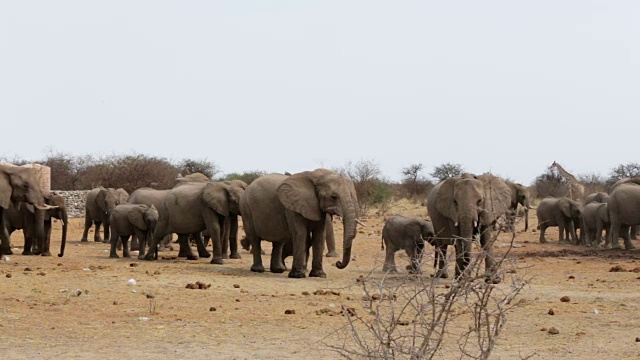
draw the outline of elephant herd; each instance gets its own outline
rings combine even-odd
[[[582,244],[588,246],[602,246],[616,249],[620,248],[619,240],[621,236],[627,250],[636,248],[630,241],[637,238],[638,225],[640,225],[640,178],[625,178],[615,183],[611,188],[609,193],[599,192],[587,195],[582,203],[568,198],[544,198],[537,207],[537,215],[540,232],[540,243],[546,243],[545,230],[551,226],[557,226],[559,230],[559,242],[571,241],[575,244]],[[578,228],[580,229],[580,236],[576,233]],[[601,234],[605,232],[604,238]]]
[[[283,259],[292,255],[293,262],[288,274],[291,278],[307,277],[307,261],[311,258],[310,277],[327,277],[322,267],[325,242],[329,251],[327,256],[336,256],[332,220],[334,216],[340,217],[344,226],[342,259],[335,266],[343,270],[350,262],[360,209],[354,183],[348,178],[326,168],[292,174],[269,174],[260,177],[248,185],[241,181],[213,181],[199,173],[177,178],[174,188],[166,190],[140,188],[129,194],[122,189],[97,187],[88,193],[85,208],[85,223],[81,241],[87,241],[89,229],[95,225],[94,241],[111,242],[110,257],[118,257],[117,247],[121,244],[125,258],[131,256],[130,248],[139,250],[139,259],[152,260],[157,259],[159,249],[170,241],[172,234],[177,234],[180,251],[179,255],[192,259],[211,257],[211,264],[223,264],[224,260],[240,258],[238,251],[238,220],[242,217],[246,236],[241,243],[253,256],[252,272],[264,272],[261,241],[272,242],[272,248],[269,270],[277,274],[287,270]],[[464,174],[441,181],[428,193],[427,206],[430,220],[397,216],[389,217],[382,230],[382,248],[387,247],[383,271],[396,271],[394,252],[405,250],[410,259],[409,272],[420,272],[420,259],[427,243],[435,248],[434,277],[447,277],[445,255],[449,244],[455,248],[456,257],[455,276],[461,276],[470,263],[472,239],[476,238],[483,249],[487,281],[499,282],[492,253],[492,233],[500,223],[512,230],[515,218],[521,211],[525,219],[525,232],[528,227],[527,215],[531,205],[527,188],[492,175]],[[561,242],[565,239],[590,245],[600,245],[602,230],[606,230],[605,244],[619,249],[618,236],[623,238],[626,249],[632,249],[633,225],[640,225],[640,178],[622,179],[607,193],[590,194],[583,203],[566,198],[544,198],[537,208],[541,242],[546,242],[545,231],[550,226],[559,226]],[[23,228],[25,236],[24,254],[50,255],[51,219],[56,218],[62,221],[63,226],[60,256],[64,254],[68,221],[64,200],[59,195],[41,191],[30,169],[9,165],[0,165],[0,253],[11,254],[10,233]],[[198,252],[197,256],[190,246],[190,238],[194,239]],[[207,249],[208,238],[212,243],[213,255]],[[581,238],[577,237],[576,228],[581,228]],[[104,238],[99,235],[103,226]]]

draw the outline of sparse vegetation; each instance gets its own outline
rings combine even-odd
[[[442,181],[452,177],[459,176],[463,174],[465,170],[461,164],[453,163],[448,162],[435,167],[433,171],[430,175],[438,181]]]

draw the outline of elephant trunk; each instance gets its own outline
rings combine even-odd
[[[349,263],[351,258],[351,254],[352,242],[356,235],[356,216],[355,211],[354,204],[350,202],[345,202],[343,221],[344,230],[343,239],[343,257],[342,261],[338,261],[335,266],[339,269],[345,269]]]
[[[60,248],[60,252],[57,257],[63,257],[66,244],[67,237],[68,223],[68,216],[66,210],[67,209],[62,209],[61,212],[62,230],[62,236]]]

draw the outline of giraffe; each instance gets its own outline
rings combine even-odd
[[[574,200],[581,201],[583,200],[584,192],[584,187],[578,179],[573,175],[564,169],[561,165],[554,161],[552,165],[548,168],[551,170],[556,169],[560,174],[569,184],[569,195],[568,197]]]

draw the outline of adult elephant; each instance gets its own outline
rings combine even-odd
[[[454,245],[456,252],[456,278],[461,276],[470,263],[471,241],[474,236],[480,236],[480,243],[483,248],[486,272],[492,282],[497,283],[502,280],[495,274],[494,262],[492,252],[492,229],[498,218],[505,215],[509,208],[512,196],[509,186],[501,178],[488,174],[477,176],[469,173],[464,175],[447,179],[437,184],[429,193],[427,203],[428,212],[433,224],[436,235],[434,242],[436,249],[436,277],[447,277],[445,258],[448,245]]]
[[[273,242],[270,270],[275,273],[284,272],[285,268],[282,258],[282,249],[285,243],[292,243],[293,251],[293,264],[288,276],[292,278],[304,278],[306,274],[305,262],[306,258],[305,253],[307,239],[309,235],[313,250],[312,269],[308,276],[315,277],[327,277],[322,267],[322,263],[327,214],[341,216],[344,224],[343,249],[343,259],[335,264],[341,270],[350,263],[352,242],[356,235],[356,227],[358,212],[358,203],[354,185],[351,180],[335,172],[323,168],[291,175],[273,174],[265,175],[253,181],[247,188],[241,200],[240,207],[247,239],[251,245],[253,257],[252,272],[264,272],[261,256],[261,239]]]
[[[509,188],[511,192],[511,200],[509,208],[508,217],[508,223],[514,233],[515,231],[515,219],[517,216],[518,205],[522,206],[524,210],[525,227],[524,231],[527,231],[529,223],[528,219],[529,209],[531,208],[530,201],[530,195],[528,189],[523,184],[516,183],[509,181],[505,181]]]
[[[33,210],[35,226],[35,235],[37,239],[45,239],[44,227],[45,211],[51,208],[51,206],[46,205],[45,201],[36,179],[31,169],[7,164],[0,164],[0,254],[12,254],[10,239],[4,218],[4,213],[12,203],[16,208],[20,202],[33,206]]]
[[[60,195],[46,191],[43,195],[46,205],[50,206],[49,210],[44,210],[44,236],[40,239],[36,236],[37,230],[37,225],[36,216],[32,206],[25,203],[19,203],[18,207],[11,205],[4,215],[4,220],[10,236],[15,230],[23,230],[25,240],[22,255],[34,255],[51,256],[50,249],[51,231],[53,218],[60,220],[62,223],[62,234],[59,257],[63,257],[66,244],[68,225],[68,216],[65,201]]]
[[[107,243],[110,238],[109,219],[114,208],[119,204],[127,202],[129,195],[124,189],[118,189],[99,187],[91,190],[87,195],[85,206],[85,220],[84,229],[81,241],[86,243],[89,230],[94,223],[95,225],[94,242],[103,242],[100,236],[100,226],[104,224],[104,238]]]
[[[607,202],[609,198],[609,194],[605,192],[595,192],[585,196],[583,204],[585,206],[591,203],[605,203]]]
[[[564,242],[566,233],[566,240],[569,241],[571,237],[576,245],[579,241],[575,229],[574,224],[581,221],[583,209],[582,204],[567,197],[560,198],[546,197],[538,204],[537,211],[538,224],[540,231],[540,243],[546,243],[545,232],[548,227],[557,226],[559,229],[559,242]]]
[[[220,235],[225,223],[226,219],[230,212],[238,212],[239,202],[242,192],[238,188],[227,185],[221,182],[187,182],[174,187],[165,198],[158,211],[159,219],[148,251],[145,257],[146,260],[153,260],[157,255],[157,245],[167,234],[176,233],[183,239],[188,239],[188,234],[195,234],[197,238],[196,242],[199,247],[204,247],[199,233],[206,229],[212,235],[214,255],[211,264],[223,264],[222,255],[222,249]],[[197,258],[188,246],[188,258]]]
[[[621,248],[617,237],[622,236],[627,250],[633,249],[636,247],[631,243],[629,227],[640,225],[640,178],[631,178],[622,183],[616,183],[609,194],[608,207],[611,224],[611,244],[614,249]]]

